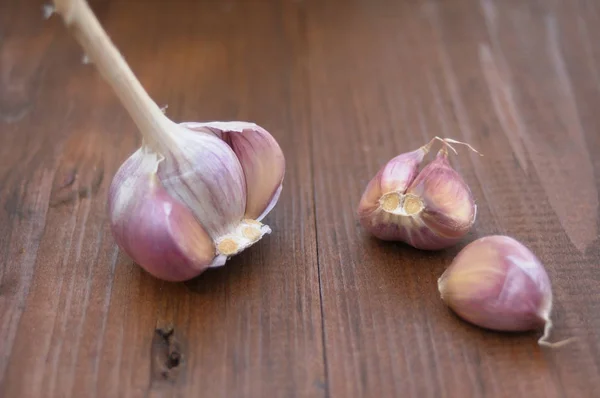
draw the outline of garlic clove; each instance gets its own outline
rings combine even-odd
[[[428,164],[415,179],[407,191],[406,195],[411,195],[415,198],[412,204],[414,214],[418,214],[423,223],[432,233],[429,240],[437,240],[433,237],[439,237],[441,247],[443,247],[462,238],[470,229],[475,222],[476,214],[476,207],[470,189],[461,176],[450,165],[447,158],[447,152],[441,150],[435,160]]]
[[[385,193],[395,191],[403,194],[417,176],[419,167],[429,150],[428,146],[423,146],[417,150],[399,155],[389,161],[382,169],[380,177],[380,183],[381,191]]]
[[[442,300],[456,313],[462,318],[481,327],[501,331],[522,331],[535,330],[547,326],[545,338],[549,330],[552,305],[552,294],[550,280],[543,266],[537,257],[521,243],[510,237],[504,236],[489,236],[474,241],[461,250],[449,267],[438,280],[438,287]]]
[[[281,191],[285,168],[285,160],[281,148],[273,137],[263,128],[253,123],[243,122],[209,122],[207,123],[183,123],[186,127],[198,131],[209,130],[226,142],[236,154],[244,172],[247,190],[247,199],[245,213],[246,218],[261,221],[277,203]]]
[[[193,130],[184,124],[176,125],[178,132],[173,134],[174,144],[170,156],[166,156],[158,168],[158,175],[167,192],[187,206],[198,221],[214,241],[217,256],[213,266],[222,265],[229,258],[241,252],[261,239],[266,234],[271,233],[271,229],[257,220],[245,216],[245,212],[249,189],[241,163],[232,148],[221,135],[197,126]]]
[[[119,247],[148,272],[158,278],[169,281],[182,281],[195,277],[208,267],[222,264],[223,258],[215,258],[215,247],[211,238],[186,207],[171,197],[161,185],[156,174],[157,168],[161,160],[157,155],[141,148],[123,163],[115,175],[110,187],[108,206],[112,233]]]
[[[160,181],[168,193],[187,206],[202,225],[205,231],[215,240],[234,231],[243,219],[246,202],[246,185],[242,168],[233,150],[222,140],[209,133],[194,131],[179,125],[174,125],[177,130],[172,136],[175,143],[158,167],[158,174]]]
[[[406,228],[394,222],[394,218],[400,219],[388,213],[384,209],[396,208],[404,193],[418,173],[418,168],[427,152],[426,147],[422,147],[417,150],[399,155],[387,162],[369,182],[360,200],[357,211],[361,224],[379,238],[384,240],[393,239]]]

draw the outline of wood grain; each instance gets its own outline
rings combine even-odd
[[[0,0],[0,353],[0,397],[8,397],[500,397],[594,397],[600,389],[600,243],[599,234],[600,125],[600,6],[594,0],[467,0],[345,1],[339,0],[183,1],[91,1],[92,8],[153,98],[175,121],[252,120],[271,131],[286,153],[287,173],[281,201],[266,220],[275,232],[221,269],[211,270],[192,281],[177,284],[161,282],[146,274],[115,246],[106,221],[107,187],[120,164],[141,144],[134,124],[92,66],[81,64],[83,54],[57,17],[43,21],[41,0]],[[450,160],[470,186],[479,205],[476,228],[456,247],[438,252],[424,252],[370,238],[359,225],[354,212],[366,183],[388,159],[426,143],[434,134],[467,141],[485,154],[483,158],[463,150]],[[538,333],[502,334],[482,330],[458,320],[441,302],[435,282],[460,248],[479,236],[506,233],[526,243],[545,263],[554,286],[554,340],[575,336],[576,342],[557,350],[537,346]]]

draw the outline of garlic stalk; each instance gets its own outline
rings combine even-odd
[[[157,278],[173,281],[181,281],[195,277],[208,268],[223,265],[228,258],[241,252],[261,239],[263,235],[271,232],[270,228],[260,222],[277,203],[282,187],[285,170],[284,156],[277,142],[266,130],[255,124],[246,122],[175,123],[168,118],[146,92],[105,32],[84,0],[55,0],[56,11],[63,17],[65,23],[103,77],[111,86],[134,121],[143,137],[143,145],[125,161],[114,176],[109,192],[108,209],[112,232],[116,242],[134,261]]]

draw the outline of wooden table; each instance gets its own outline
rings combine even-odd
[[[92,8],[153,98],[177,121],[253,120],[271,131],[286,153],[287,173],[281,201],[265,221],[275,232],[241,255],[187,283],[168,283],[153,279],[118,250],[108,228],[106,206],[107,188],[116,169],[140,144],[139,134],[117,99],[92,66],[82,64],[82,52],[56,16],[43,21],[40,0],[0,0],[0,392],[1,397],[461,397],[596,397],[600,395],[600,257],[598,189],[600,182],[600,5],[596,0],[462,0],[432,1],[400,0],[92,1]],[[371,239],[359,225],[354,211],[366,183],[389,158],[425,144],[434,134],[466,141],[484,153],[484,158],[464,150],[450,161],[468,182],[480,207],[475,227],[460,245],[440,252],[424,252]],[[510,335],[485,331],[459,320],[440,300],[435,282],[462,246],[482,235],[508,234],[526,243],[544,261],[554,285],[554,340],[575,336],[577,340],[564,348],[550,349],[537,346],[538,333]]]

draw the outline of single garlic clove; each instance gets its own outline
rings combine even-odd
[[[173,128],[178,130],[172,136],[175,142],[169,153],[164,155],[164,160],[159,164],[158,173],[160,181],[168,193],[187,206],[209,235],[215,240],[234,231],[243,219],[246,203],[246,186],[241,165],[232,149],[222,140],[209,133],[193,131],[180,125],[173,124]]]
[[[447,152],[441,150],[435,160],[428,164],[418,175],[406,192],[407,197],[411,198],[412,212],[424,224],[425,228],[420,228],[420,233],[413,236],[413,245],[420,248],[437,249],[444,248],[454,244],[464,237],[474,224],[476,217],[476,207],[471,191],[463,179],[450,165],[447,158]]]
[[[183,123],[184,126],[197,131],[209,130],[226,142],[236,154],[244,172],[247,189],[247,199],[245,213],[245,217],[249,219],[262,220],[276,204],[281,192],[285,169],[285,160],[281,148],[273,137],[263,128],[253,123],[243,122],[209,122],[207,123]]]
[[[524,331],[540,329],[546,325],[545,338],[551,325],[550,314],[552,307],[552,294],[550,280],[541,262],[529,249],[511,237],[503,236],[489,236],[474,241],[461,250],[449,267],[438,280],[438,287],[442,300],[456,313],[462,318],[481,327],[501,331]]]
[[[405,192],[417,176],[419,168],[425,156],[429,150],[429,146],[423,146],[417,150],[399,155],[389,161],[381,170],[380,182],[381,192]]]
[[[222,264],[223,258],[215,258],[215,248],[213,241],[196,220],[193,214],[183,205],[171,197],[161,185],[156,174],[160,160],[158,156],[142,148],[135,152],[119,169],[110,185],[108,207],[112,233],[119,247],[153,276],[167,281],[182,281],[195,277],[208,267]]]

